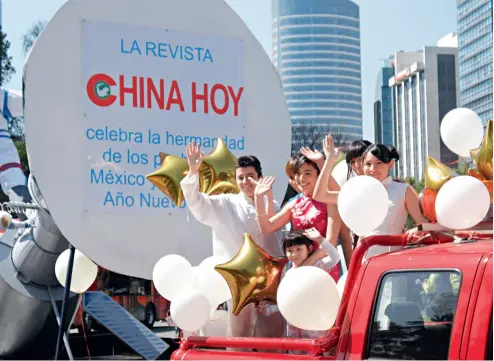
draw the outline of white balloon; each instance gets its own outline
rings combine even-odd
[[[456,230],[468,229],[476,225],[484,219],[488,212],[490,207],[490,196],[486,187],[481,181],[474,177],[468,176],[458,176],[446,182],[439,191],[435,203],[435,207],[438,223],[445,227]]]
[[[75,250],[71,283],[69,288],[72,292],[79,293],[83,293],[93,284],[96,279],[98,271],[98,266],[78,250]],[[67,249],[58,256],[55,266],[55,274],[57,279],[62,286],[65,286],[68,267],[68,263],[71,250]]]
[[[348,272],[347,272],[342,275],[342,277],[338,280],[337,284],[337,288],[340,298],[342,297],[344,290],[347,278]]]
[[[332,176],[336,181],[339,184],[340,188],[347,182],[348,168],[347,162],[343,160],[338,163],[334,168],[332,172]]]
[[[204,268],[209,268],[213,269],[216,265],[225,263],[229,261],[230,260],[228,257],[224,256],[213,255],[213,256],[208,257],[202,261],[199,265],[199,267]]]
[[[327,330],[332,327],[336,318],[340,302],[340,297],[334,280],[328,273],[316,267],[310,266],[293,268],[287,272],[280,284],[277,293],[277,302],[280,312],[287,321],[296,327],[306,330]]]
[[[219,273],[212,268],[206,267],[193,267],[193,271],[195,278],[195,283],[194,288],[198,290],[204,294],[210,303],[211,309],[216,309],[220,304],[225,302],[231,298],[231,293],[227,282]]]
[[[12,217],[10,214],[10,213],[4,211],[0,211],[0,231],[5,230],[7,230],[8,227],[12,221]]]
[[[188,332],[195,332],[204,326],[208,321],[210,313],[210,305],[205,295],[196,289],[191,288],[177,295],[171,303],[170,310],[170,314],[175,324],[181,329]]]
[[[172,254],[163,257],[155,264],[153,271],[153,280],[155,287],[161,296],[170,301],[173,302],[175,297],[182,292],[192,288],[195,284],[195,279],[191,265],[187,259],[179,255]]]
[[[444,117],[441,123],[440,130],[441,137],[446,146],[453,152],[461,156],[466,157],[470,157],[470,150],[478,148],[482,142],[484,131],[482,122],[479,116],[472,110],[465,108],[457,108],[448,112]]]
[[[338,210],[342,219],[349,228],[359,236],[363,236],[367,235],[383,222],[388,212],[388,204],[389,200],[387,192],[383,184],[373,177],[367,176],[358,176],[350,179],[342,187],[338,197]]]

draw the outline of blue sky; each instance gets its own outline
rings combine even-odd
[[[373,105],[377,73],[382,61],[395,51],[404,50],[416,50],[425,45],[435,45],[436,41],[449,32],[456,32],[456,0],[415,0],[411,2],[407,0],[354,0],[360,6],[362,63],[364,137],[372,141],[374,135],[373,116]],[[14,58],[14,65],[18,73],[13,76],[7,88],[21,89],[21,80],[24,57],[22,50],[22,36],[36,20],[49,20],[57,10],[67,0],[2,0],[2,25],[11,43],[10,55]],[[242,18],[269,54],[271,54],[271,0],[226,0]]]

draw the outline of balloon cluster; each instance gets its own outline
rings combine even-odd
[[[490,119],[484,132],[481,120],[476,113],[468,109],[459,108],[451,111],[444,117],[441,126],[441,136],[446,146],[461,157],[466,157],[470,155],[477,169],[469,169],[466,176],[460,176],[451,168],[432,157],[428,158],[425,173],[425,187],[419,196],[419,203],[422,213],[429,221],[438,223],[448,228],[457,230],[470,228],[482,221],[488,212],[492,202],[493,158],[493,123]]]
[[[153,270],[153,282],[158,292],[165,298],[171,302],[170,312],[173,322],[181,329],[188,332],[195,332],[201,329],[208,322],[211,312],[215,310],[220,304],[225,302],[231,297],[228,285],[218,272],[213,269],[215,265],[224,261],[224,260],[215,256],[204,259],[199,266],[193,267],[188,260],[179,255],[171,254],[163,257],[157,262]]]
[[[227,193],[238,193],[239,190],[235,180],[235,175],[236,159],[227,146],[222,138],[218,138],[218,142],[212,152],[204,158],[199,173],[200,187],[200,191],[209,195],[213,195]],[[189,170],[188,163],[184,158],[164,153],[160,153],[161,164],[158,170],[150,174],[145,177],[179,207],[184,203],[184,197],[180,185],[181,180],[186,176]]]
[[[153,281],[158,292],[165,298],[172,302],[170,310],[172,320],[180,329],[190,332],[195,332],[202,328],[208,321],[210,316],[219,305],[232,298],[232,313],[237,316],[247,305],[265,300],[275,303],[277,290],[280,282],[282,269],[286,262],[286,258],[273,258],[255,243],[249,235],[245,233],[243,244],[235,257],[230,260],[216,256],[209,257],[202,261],[199,266],[193,267],[184,257],[177,255],[167,255],[158,261],[153,270]]]

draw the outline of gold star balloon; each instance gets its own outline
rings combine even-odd
[[[227,194],[231,194],[231,193],[235,194],[240,192],[239,191],[238,186],[227,181],[219,181],[209,188],[206,193],[209,195]]]
[[[210,178],[209,184],[210,186],[220,181],[227,181],[235,185],[236,185],[235,178],[236,158],[225,143],[223,139],[219,138],[217,144],[211,153],[204,157],[203,164],[206,167],[202,168],[201,178]]]
[[[146,175],[146,178],[159,189],[178,206],[182,205],[184,201],[184,197],[180,185],[180,181],[184,178],[187,173],[189,168],[187,160],[179,157],[163,153],[159,153],[161,161],[161,164],[158,170],[150,174]]]
[[[254,242],[249,234],[245,234],[243,243],[237,255],[229,262],[215,266],[215,270],[221,274],[228,284],[232,295],[233,307],[232,313],[237,316],[241,312],[243,308],[252,303],[256,304],[264,300],[269,302],[276,303],[276,294],[281,278],[282,269],[286,263],[286,258],[275,258],[271,256],[261,248]]]
[[[457,176],[457,173],[452,169],[429,155],[427,162],[425,173],[425,188],[428,188],[437,192],[446,182],[452,178]]]
[[[486,180],[493,180],[493,121],[489,120],[487,124],[486,130],[483,141],[480,147],[476,149],[470,150],[470,154],[474,163],[476,167],[477,172]]]

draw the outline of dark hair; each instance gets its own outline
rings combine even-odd
[[[316,163],[301,154],[298,155],[293,158],[297,157],[293,164],[293,171],[296,172],[300,169],[302,165],[306,164],[312,166],[316,171],[318,175],[320,174],[320,170]]]
[[[237,158],[236,167],[236,168],[240,168],[253,167],[257,173],[258,177],[262,177],[262,171],[261,164],[258,158],[252,155],[249,155],[245,156],[241,156]]]
[[[374,144],[368,148],[365,152],[363,156],[364,161],[367,154],[370,153],[377,158],[382,162],[388,164],[393,160],[398,161],[399,159],[399,154],[395,147],[391,145],[387,146],[382,144]]]
[[[343,152],[345,153],[345,159],[348,167],[347,176],[347,180],[350,179],[351,173],[352,175],[352,170],[351,161],[356,158],[361,158],[365,152],[368,147],[373,144],[369,141],[365,140],[360,140],[354,141],[343,148]]]
[[[284,240],[283,245],[283,249],[285,252],[288,247],[303,245],[307,245],[308,249],[313,245],[313,241],[306,237],[301,230],[296,230],[298,231],[291,231],[286,234]]]

